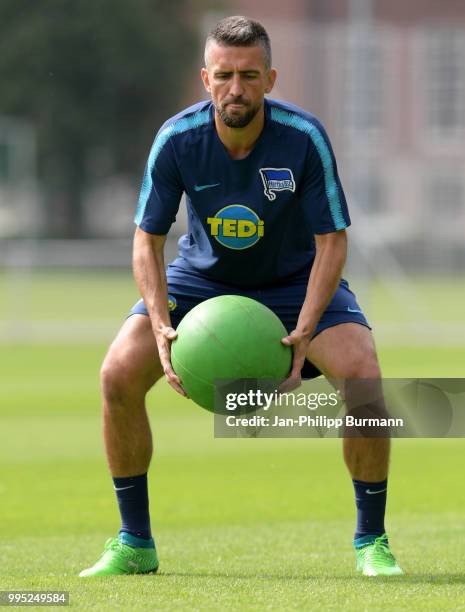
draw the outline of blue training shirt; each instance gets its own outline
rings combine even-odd
[[[166,235],[175,220],[182,194],[186,193],[189,232],[179,240],[179,256],[175,262],[176,266],[196,271],[209,279],[241,287],[258,287],[282,282],[287,278],[309,272],[315,255],[314,234],[323,234],[347,228],[350,222],[345,196],[338,176],[335,158],[326,132],[316,117],[295,106],[279,101],[265,98],[265,125],[253,149],[245,159],[233,160],[217,135],[214,119],[214,107],[211,101],[204,101],[190,107],[167,121],[158,132],[150,152],[143,180],[135,221],[142,230],[152,234]]]

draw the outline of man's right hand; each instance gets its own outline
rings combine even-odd
[[[174,371],[171,362],[171,343],[177,336],[177,332],[171,327],[165,326],[154,332],[158,348],[160,361],[163,368],[166,379],[172,388],[184,397],[188,397],[181,385],[181,381]]]

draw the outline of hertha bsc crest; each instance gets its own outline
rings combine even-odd
[[[264,193],[270,201],[274,201],[276,198],[276,192],[287,190],[294,192],[295,190],[295,183],[292,171],[288,168],[261,168],[259,170],[264,186]]]

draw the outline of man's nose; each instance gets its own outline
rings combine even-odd
[[[235,97],[238,97],[243,94],[243,87],[241,77],[239,74],[234,74],[232,78],[230,90],[229,94]]]

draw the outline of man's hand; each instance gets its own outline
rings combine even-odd
[[[284,337],[281,341],[284,345],[293,347],[293,361],[291,371],[287,379],[280,385],[279,390],[281,392],[288,392],[298,388],[301,384],[301,371],[303,367],[308,349],[311,339],[311,334],[301,332],[296,329],[293,330],[289,336]]]
[[[157,344],[161,364],[168,382],[172,388],[184,397],[188,397],[181,385],[181,381],[172,368],[171,359],[171,343],[177,336],[177,332],[171,327],[165,326],[154,332]]]

